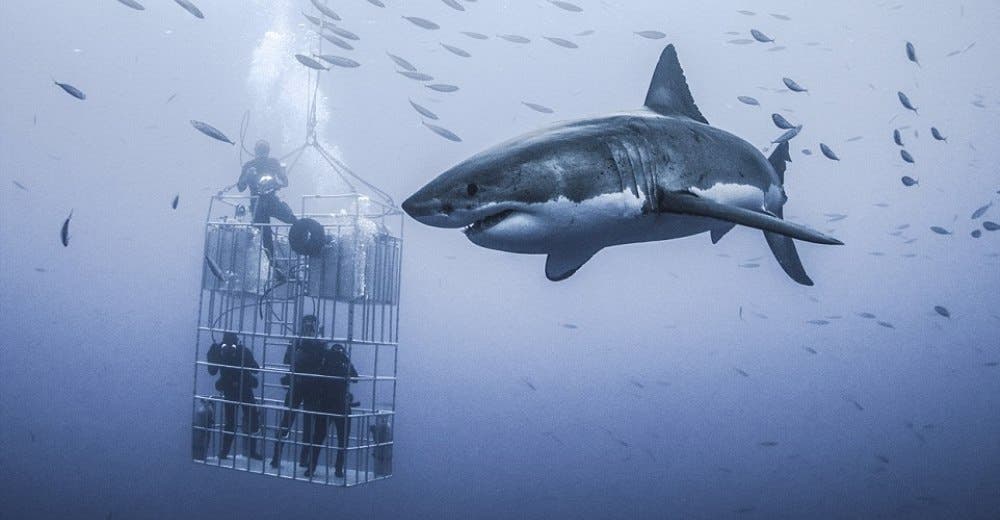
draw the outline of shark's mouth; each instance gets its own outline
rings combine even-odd
[[[495,226],[507,218],[515,212],[514,210],[505,210],[482,219],[478,220],[467,226],[464,230],[466,234],[483,232]]]

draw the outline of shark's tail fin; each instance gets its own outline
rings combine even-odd
[[[772,252],[782,268],[793,280],[803,285],[812,286],[813,282],[806,273],[799,257],[792,238],[776,233],[764,231],[765,238]],[[789,144],[787,141],[780,144],[769,157],[769,161],[777,174],[780,181],[783,185],[787,162],[792,162],[789,153]],[[777,212],[778,218],[784,218],[780,207]]]

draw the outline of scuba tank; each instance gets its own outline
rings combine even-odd
[[[192,424],[192,458],[199,461],[205,461],[207,456],[209,445],[211,438],[211,432],[214,427],[214,403],[203,399],[198,399],[195,405]]]

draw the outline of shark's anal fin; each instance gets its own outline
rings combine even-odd
[[[710,232],[712,244],[716,244],[736,225],[729,225],[723,227],[713,228]]]
[[[652,79],[645,102],[645,106],[660,114],[668,116],[682,116],[705,124],[709,124],[696,105],[689,89],[674,46],[671,44],[666,47],[662,53]]]
[[[659,209],[662,212],[708,217],[775,233],[800,240],[814,243],[830,245],[842,245],[843,243],[836,239],[813,229],[786,221],[772,215],[722,203],[698,196],[689,192],[663,191],[658,193]]]
[[[550,253],[547,258],[545,269],[546,277],[551,281],[561,281],[570,277],[599,250],[581,249],[571,249],[562,251]]]

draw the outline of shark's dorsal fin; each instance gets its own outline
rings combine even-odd
[[[598,249],[571,249],[557,252],[553,252],[548,255],[545,268],[546,277],[551,281],[561,281],[566,279],[573,275],[578,269],[597,253]]]
[[[709,124],[694,102],[678,59],[675,47],[671,44],[666,47],[662,53],[652,79],[645,102],[645,106],[660,114],[668,116],[683,116],[702,123]]]

